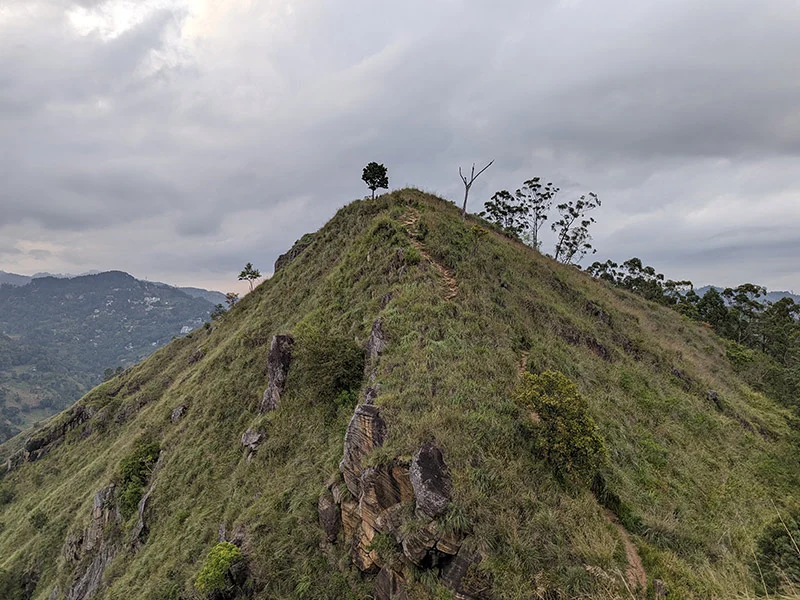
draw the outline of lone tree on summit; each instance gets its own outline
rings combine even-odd
[[[252,291],[254,286],[254,281],[260,278],[261,274],[259,270],[253,267],[253,266],[249,261],[245,266],[245,267],[240,273],[238,278],[240,281],[247,280],[250,287],[250,291]]]
[[[388,189],[389,184],[387,170],[383,164],[379,164],[375,162],[371,162],[363,169],[362,180],[366,183],[368,188],[372,191],[372,199],[375,199],[375,192],[377,188]]]
[[[461,167],[459,167],[459,175],[465,186],[465,195],[461,215],[463,221],[465,219],[469,192],[472,185],[477,178],[481,174],[493,164],[494,160],[492,160],[475,174],[475,164],[473,163],[469,178],[462,173]]]

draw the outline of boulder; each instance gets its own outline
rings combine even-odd
[[[482,558],[478,553],[467,550],[463,545],[457,555],[445,563],[441,570],[440,577],[443,584],[455,593],[457,599],[472,598],[487,598],[486,590],[480,589],[480,584],[477,582],[470,581],[469,572],[474,569],[481,562]]]
[[[410,469],[410,478],[415,496],[417,513],[435,519],[445,513],[452,497],[452,479],[443,457],[441,450],[432,443],[428,442],[421,447],[413,457]]]
[[[383,567],[378,574],[375,581],[374,596],[375,600],[408,600],[408,596],[405,589],[405,581],[402,576],[388,567]]]
[[[668,593],[667,587],[663,581],[659,579],[654,579],[653,584],[653,590],[654,596],[656,600],[663,600],[667,597]]]
[[[714,404],[719,411],[724,411],[724,405],[717,391],[712,390],[708,390],[706,394],[706,399]]]
[[[284,390],[291,362],[294,343],[293,337],[288,334],[274,335],[269,348],[267,369],[268,375],[268,386],[264,393],[260,409],[262,413],[277,409]]]
[[[255,454],[264,436],[262,433],[251,428],[249,428],[241,435],[241,444],[247,449],[247,462],[250,462]]]
[[[380,414],[380,409],[373,405],[362,404],[357,406],[348,426],[345,436],[343,457],[340,463],[340,471],[342,472],[347,488],[355,498],[360,498],[360,480],[363,469],[363,460],[374,448],[382,446],[386,438],[387,432],[386,425]]]
[[[334,502],[333,495],[327,491],[320,496],[318,503],[318,511],[320,523],[326,535],[327,541],[332,543],[336,541],[339,532],[342,526],[341,515],[340,509]]]
[[[186,405],[178,405],[172,412],[170,418],[171,423],[175,424],[185,415],[186,411]]]

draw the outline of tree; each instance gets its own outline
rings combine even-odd
[[[372,191],[372,199],[375,199],[375,191],[379,188],[384,189],[388,189],[389,182],[386,168],[383,164],[379,164],[375,162],[371,162],[363,169],[362,176],[362,180],[366,183],[368,188]]]
[[[229,309],[233,307],[239,300],[239,294],[234,292],[228,292],[225,296],[225,301],[229,308]]]
[[[521,204],[526,207],[528,213],[527,226],[530,239],[530,245],[540,251],[541,241],[539,237],[539,231],[544,222],[548,219],[548,215],[555,197],[560,190],[551,183],[543,184],[538,176],[524,182],[522,188],[516,190],[515,196]]]
[[[475,172],[475,164],[473,163],[469,179],[464,175],[463,175],[461,167],[459,167],[459,175],[465,186],[465,196],[461,214],[462,220],[465,219],[469,191],[475,180],[487,169],[495,162],[492,159],[486,166],[479,170],[477,174]]]
[[[483,217],[502,228],[503,231],[515,237],[520,237],[526,228],[525,212],[527,212],[526,207],[518,202],[507,190],[503,190],[495,193],[489,201],[485,203],[485,210],[478,214]]]
[[[254,268],[252,264],[248,262],[240,273],[238,278],[240,281],[247,280],[250,287],[250,291],[252,291],[254,286],[254,282],[262,276],[259,270]]]
[[[560,219],[552,224],[551,228],[557,235],[554,258],[565,264],[577,264],[589,252],[596,253],[590,242],[592,238],[588,231],[589,226],[595,222],[594,218],[586,215],[602,204],[596,194],[590,192],[588,195],[583,195],[576,201],[570,201],[558,205],[557,208],[560,214]]]
[[[218,319],[225,315],[226,311],[224,305],[220,303],[221,304],[216,304],[214,308],[210,314],[210,319],[213,321]]]

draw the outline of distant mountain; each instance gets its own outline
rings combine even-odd
[[[178,289],[195,298],[202,298],[215,305],[225,303],[226,297],[224,293],[220,292],[191,287],[178,287]]]
[[[0,285],[7,284],[15,286],[20,286],[25,285],[30,282],[32,278],[28,276],[11,273],[3,271],[0,271]]]
[[[800,296],[787,291],[768,291],[765,298],[767,302],[774,303],[786,297],[792,298],[796,304],[800,304]],[[718,286],[707,285],[694,290],[701,298],[706,292],[713,288],[720,292],[725,288]]]
[[[22,285],[0,286],[0,427],[0,441],[7,437],[9,427],[18,429],[65,408],[100,381],[106,369],[131,366],[176,336],[187,333],[207,320],[215,303],[168,285],[138,280],[125,272],[113,271],[69,278],[37,277]]]

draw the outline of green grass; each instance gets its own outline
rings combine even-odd
[[[364,385],[352,378],[374,319],[381,315],[390,345],[378,364],[379,404],[390,432],[377,458],[410,457],[423,442],[433,440],[442,448],[454,479],[453,523],[471,532],[468,543],[487,555],[476,576],[492,582],[497,599],[530,599],[536,590],[572,597],[627,597],[620,575],[627,567],[621,538],[588,486],[564,484],[530,438],[526,413],[512,399],[523,352],[530,372],[559,371],[576,384],[608,452],[602,476],[640,553],[649,577],[665,580],[674,598],[725,598],[757,594],[759,585],[751,569],[757,540],[778,510],[789,510],[800,488],[797,438],[785,409],[748,387],[731,368],[724,343],[706,329],[667,309],[589,278],[495,232],[482,229],[478,220],[461,221],[455,206],[413,189],[347,205],[317,234],[307,250],[210,327],[178,339],[136,367],[95,389],[81,401],[98,413],[42,459],[6,475],[1,485],[13,496],[0,507],[0,570],[40,573],[34,599],[46,600],[55,584],[68,589],[74,567],[61,556],[65,537],[88,526],[94,492],[118,479],[120,462],[133,454],[142,438],[160,443],[161,455],[152,495],[149,536],[138,552],[122,551],[107,572],[103,599],[167,599],[178,590],[189,595],[223,524],[228,532],[243,524],[247,535],[242,548],[258,598],[370,598],[373,581],[352,567],[342,543],[323,554],[316,502],[327,480],[338,471],[344,433],[353,408],[347,389]],[[302,339],[279,410],[263,416],[257,410],[266,382],[266,359],[271,335],[289,331]],[[419,241],[432,257],[456,275],[459,296],[446,302],[439,272],[414,249],[400,220],[409,205],[419,210]],[[409,590],[412,598],[448,597],[428,573],[417,573]],[[266,432],[255,458],[249,464],[238,440],[248,426]],[[715,389],[731,410],[721,413],[704,395]],[[179,403],[188,406],[185,418],[173,425],[168,416]],[[48,515],[47,525],[37,530],[28,517],[39,512]],[[346,374],[320,387],[330,368]],[[601,321],[589,307],[600,307],[610,318]],[[671,374],[675,367],[688,376],[688,384]],[[200,348],[203,359],[189,359]]]

